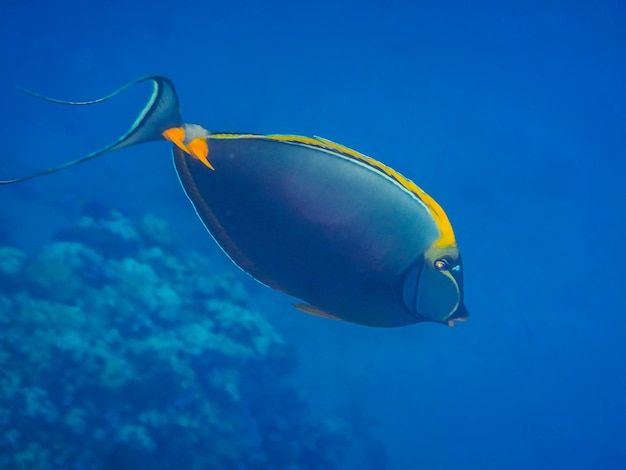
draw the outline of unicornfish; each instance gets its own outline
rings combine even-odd
[[[309,314],[375,327],[397,327],[422,322],[435,322],[450,326],[468,318],[468,312],[464,304],[463,267],[455,235],[447,215],[437,202],[413,182],[377,160],[324,138],[293,135],[210,132],[202,126],[183,122],[175,88],[169,79],[158,75],[136,79],[99,100],[78,102],[54,99],[26,90],[30,94],[47,101],[72,105],[85,105],[103,102],[142,82],[151,83],[152,91],[148,102],[128,131],[112,144],[85,156],[25,177],[0,182],[8,185],[60,170],[108,153],[145,142],[164,140],[171,141],[174,166],[183,188],[198,216],[222,250],[240,268],[262,283],[297,299],[293,306]]]

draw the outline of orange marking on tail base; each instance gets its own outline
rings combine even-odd
[[[185,133],[183,127],[179,127],[175,128],[166,129],[162,134],[165,139],[171,141],[181,149],[186,151],[186,147],[184,144]]]
[[[186,146],[184,142],[185,138],[185,130],[181,127],[167,129],[161,134],[166,140],[170,141],[186,153],[198,159],[206,166],[212,170],[214,170],[214,168],[208,160],[207,158],[209,151],[207,142],[205,138],[198,138],[194,139]]]
[[[199,160],[206,166],[212,170],[214,170],[214,168],[208,160],[207,158],[209,151],[207,142],[205,138],[196,138],[187,145],[188,153],[195,157]]]

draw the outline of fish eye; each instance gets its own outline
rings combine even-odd
[[[451,269],[452,269],[452,265],[451,260],[447,257],[443,257],[434,261],[433,265],[434,265],[435,269],[439,270],[440,271],[447,271]]]

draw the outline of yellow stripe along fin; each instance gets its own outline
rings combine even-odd
[[[220,139],[244,139],[249,138],[264,139],[306,146],[319,149],[330,150],[359,161],[390,177],[415,196],[428,208],[436,222],[440,232],[440,238],[435,242],[435,246],[442,248],[456,246],[456,241],[450,221],[440,205],[430,196],[412,181],[393,169],[372,158],[362,154],[348,147],[318,136],[310,137],[294,135],[270,134],[271,135],[244,133],[215,133],[209,135],[209,138]]]

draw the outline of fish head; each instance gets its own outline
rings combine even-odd
[[[451,327],[458,321],[465,321],[469,315],[463,301],[463,269],[461,256],[456,245],[452,246],[440,247],[435,244],[425,251],[422,257],[414,267],[410,269],[405,277],[404,295],[404,303],[407,308],[424,321],[430,321],[445,324]]]

